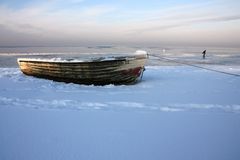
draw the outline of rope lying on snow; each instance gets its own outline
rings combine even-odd
[[[213,69],[205,67],[200,66],[193,64],[185,62],[181,62],[181,61],[174,60],[164,57],[158,56],[153,54],[149,54],[149,56],[150,56],[158,58],[157,60],[162,61],[162,60],[172,62],[179,64],[190,66],[198,68],[207,70],[220,73],[234,76],[240,77],[240,74],[231,73],[223,71]]]

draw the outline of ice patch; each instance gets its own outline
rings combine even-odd
[[[96,110],[129,111],[173,112],[227,112],[240,113],[239,93],[239,79],[235,77],[220,75],[222,74],[210,74],[210,72],[184,66],[179,67],[173,66],[146,66],[147,69],[142,81],[138,84],[129,86],[125,85],[120,86],[108,85],[104,86],[82,85],[67,83],[56,82],[49,80],[35,78],[22,74],[18,68],[0,68],[0,107],[20,107],[25,108],[69,110]],[[238,68],[233,66],[234,67],[228,67],[232,70]],[[205,87],[206,83],[210,87]]]
[[[214,56],[219,57],[231,57],[231,55],[223,54],[217,54]]]
[[[143,103],[131,102],[109,102],[108,104],[115,106],[121,107],[125,107],[128,108],[126,107],[133,108],[145,108],[146,107]]]
[[[125,111],[129,110],[142,111],[152,111],[171,112],[194,111],[206,111],[211,110],[223,112],[227,112],[240,113],[240,105],[234,104],[236,105],[230,105],[208,104],[178,104],[160,105],[160,106],[156,104],[147,104],[136,102],[126,102],[122,101],[112,102],[85,102],[74,100],[53,100],[49,101],[41,99],[22,99],[14,98],[0,97],[0,106],[3,107],[19,107],[23,108],[46,109],[51,109],[78,110],[114,110],[112,111],[120,110]]]
[[[19,69],[13,68],[0,68],[0,78],[7,77],[11,77],[9,78],[17,76],[22,73],[21,72]]]
[[[230,105],[211,104],[171,104],[173,105],[169,105],[175,108],[180,109],[187,111],[199,111],[203,110],[201,111],[208,110],[214,110],[228,112],[240,113],[240,105],[236,104]]]
[[[162,107],[158,109],[162,110],[160,111],[167,112],[175,112],[184,111],[184,109],[180,108],[164,107]]]

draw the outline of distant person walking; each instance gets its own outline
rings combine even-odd
[[[205,59],[206,54],[206,50],[205,49],[202,53],[203,55],[203,59]]]

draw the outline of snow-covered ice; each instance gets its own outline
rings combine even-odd
[[[90,86],[74,84],[69,84],[36,78],[23,75],[18,68],[0,68],[0,159],[35,159],[69,159],[112,159],[116,160],[150,159],[180,159],[235,160],[240,158],[239,146],[240,145],[240,77],[218,73],[197,68],[182,66],[148,66],[142,81],[135,85],[128,86],[124,85],[120,86],[109,85],[105,86]],[[212,68],[240,74],[240,68],[236,66],[213,66]]]
[[[172,111],[179,111],[214,110],[221,112],[232,112],[236,113],[240,112],[240,101],[238,97],[240,96],[240,78],[235,76],[227,75],[190,67],[180,66],[176,67],[176,66],[169,67],[165,66],[157,66],[153,67],[148,67],[143,79],[144,80],[136,85],[125,86],[127,85],[117,86],[112,85],[100,86],[92,86],[73,84],[69,83],[69,84],[40,79],[23,75],[18,68],[1,68],[0,71],[1,90],[0,91],[0,106],[23,107],[29,107],[42,109],[91,110],[97,109],[106,110],[117,110]],[[233,70],[237,73],[240,72],[239,68],[232,69],[232,67],[228,67],[225,71]],[[211,66],[211,68],[224,69],[221,67]]]

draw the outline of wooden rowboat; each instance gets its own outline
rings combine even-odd
[[[139,81],[143,75],[144,67],[147,57],[147,53],[144,51],[138,51],[137,54],[130,55],[126,56],[122,56],[102,57],[101,58],[84,60],[78,59],[44,59],[22,58],[18,58],[18,63],[21,70],[24,74],[41,78],[44,78],[56,81],[71,83],[85,84],[90,85],[90,84],[99,85],[114,84],[118,85],[125,84],[133,84]]]

